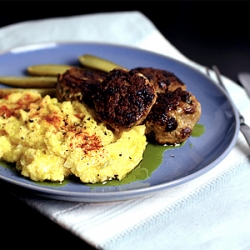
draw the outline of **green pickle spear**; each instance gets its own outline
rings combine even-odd
[[[0,76],[0,83],[6,85],[13,87],[24,88],[55,88],[56,83],[58,74],[63,74],[69,69],[74,66],[62,64],[38,64],[34,65],[30,65],[27,69],[28,76]],[[125,68],[113,62],[100,57],[88,54],[85,54],[78,57],[78,60],[82,66],[86,68],[90,68],[103,71],[108,72],[115,68]]]
[[[68,65],[52,64],[36,64],[38,65],[33,65],[27,68],[27,70],[28,74],[38,76],[57,76],[58,74],[62,74],[67,70],[71,68],[73,66]]]
[[[78,59],[79,61],[82,66],[99,70],[106,72],[109,72],[115,68],[125,68],[113,62],[96,56],[88,54],[84,54],[86,55],[79,56]]]
[[[42,98],[43,97],[47,95],[50,95],[51,97],[55,97],[56,93],[55,94],[56,90],[53,88],[30,88],[27,90],[41,94]],[[10,94],[14,93],[15,92],[20,92],[24,91],[24,88],[0,88],[0,98],[2,98],[7,95]]]
[[[57,77],[55,76],[0,76],[0,83],[6,85],[14,87],[25,88],[54,88],[56,84],[57,80]]]

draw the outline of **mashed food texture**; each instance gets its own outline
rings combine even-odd
[[[121,180],[139,164],[142,159],[144,151],[146,147],[145,126],[141,125],[135,127],[129,131],[119,134],[115,134],[102,123],[98,122],[95,118],[95,112],[87,106],[77,101],[66,101],[61,103],[56,98],[52,98],[48,95],[42,98],[40,94],[28,90],[22,92],[9,94],[0,100],[0,159],[12,163],[16,163],[16,168],[22,175],[35,181],[43,181],[47,180],[60,182],[71,175],[75,175],[84,183],[95,183],[102,182],[113,179]]]

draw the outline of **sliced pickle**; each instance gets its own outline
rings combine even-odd
[[[109,72],[115,68],[125,68],[121,66],[108,60],[92,55],[88,54],[84,54],[86,55],[79,56],[78,59],[81,65],[85,67],[91,68],[99,70],[106,72]]]
[[[55,76],[19,76],[21,77],[15,76],[0,76],[0,83],[6,85],[15,87],[26,88],[54,88],[57,81],[57,77]]]
[[[41,76],[57,76],[58,74],[62,74],[67,70],[71,68],[73,66],[68,65],[50,64],[36,64],[38,65],[33,65],[27,68],[27,70],[28,74],[32,75]]]
[[[43,97],[47,95],[52,96],[50,97],[55,97],[56,90],[52,88],[41,88],[37,89],[33,88],[29,89],[17,88],[0,88],[0,98],[2,98],[7,95],[15,92],[21,92],[29,90],[29,91],[33,91],[39,93]]]

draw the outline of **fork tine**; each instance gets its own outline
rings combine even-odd
[[[250,128],[246,123],[245,125],[245,120],[243,116],[241,114],[236,107],[236,110],[239,116],[240,124],[240,130],[245,138],[247,143],[248,143],[248,146],[250,146]],[[228,96],[231,100],[232,103],[235,107],[235,105],[230,96],[221,78],[221,75],[219,70],[217,66],[213,65],[212,68],[212,69],[215,73],[218,81],[219,83],[228,94]],[[207,76],[211,77],[210,76],[209,69],[210,68],[206,67]]]
[[[221,78],[221,74],[217,66],[215,65],[213,65],[212,68],[213,71],[215,72],[218,82],[223,88],[226,92],[228,92]],[[210,76],[211,78],[209,69],[207,66],[206,69],[206,74],[209,78]]]
[[[213,65],[212,68],[216,75],[218,81],[221,86],[227,91],[227,90],[223,82],[222,81],[220,76],[221,74],[217,66],[215,65]]]
[[[206,67],[206,74],[209,78],[210,76],[210,74],[209,69],[210,68]]]
[[[230,94],[224,84],[221,78],[221,74],[217,66],[215,65],[213,65],[212,68],[213,71],[215,72],[218,82],[220,85],[226,92],[227,93],[229,98],[234,105],[236,108],[236,106],[231,98]],[[239,115],[243,120],[243,118],[239,111],[238,110],[236,111],[240,114]]]

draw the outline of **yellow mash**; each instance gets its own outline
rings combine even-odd
[[[123,132],[119,137],[111,131],[102,123],[97,123],[94,111],[77,101],[60,103],[56,98],[52,98],[48,95],[43,98],[38,93],[26,90],[22,92],[9,94],[0,100],[0,159],[11,163],[15,162],[17,170],[24,176],[36,181],[42,181],[46,180],[55,181],[62,181],[70,175],[76,175],[83,183],[95,183],[113,179],[121,180],[131,171],[137,166],[142,159],[143,153],[146,147],[145,126],[143,125],[137,126],[128,132]]]

